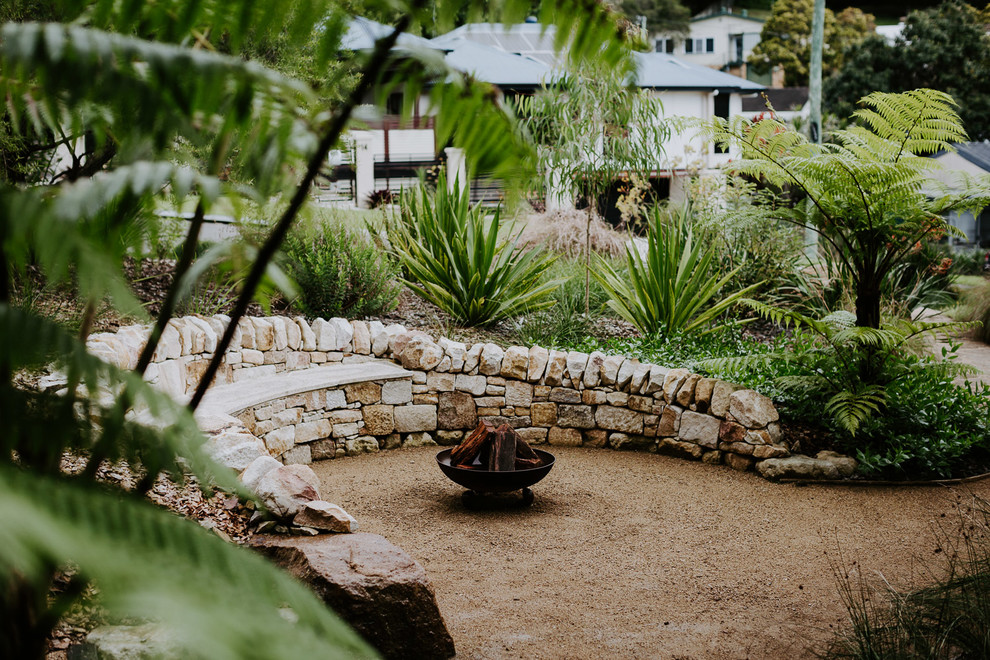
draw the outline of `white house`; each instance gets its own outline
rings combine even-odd
[[[677,56],[687,62],[712,68],[765,84],[771,83],[769,77],[763,80],[747,71],[746,60],[759,42],[764,20],[749,16],[745,9],[735,14],[729,9],[723,9],[715,13],[698,15],[690,20],[690,34],[685,39],[668,35],[658,35],[654,40],[655,51]]]
[[[956,151],[943,151],[931,156],[943,167],[931,171],[930,177],[953,190],[961,191],[966,177],[984,177],[990,174],[990,141],[956,144]],[[961,244],[973,244],[983,246],[990,246],[990,209],[985,209],[978,215],[974,215],[971,211],[951,212],[948,219],[951,224],[963,233],[966,237],[949,237],[949,246]]]
[[[451,68],[470,74],[476,79],[493,84],[506,95],[529,94],[552,82],[561,72],[561,62],[553,47],[554,32],[537,23],[527,23],[509,26],[485,23],[465,25],[429,41],[411,41],[399,47],[429,47],[442,52]],[[663,104],[665,118],[680,117],[706,119],[718,116],[727,118],[742,113],[742,97],[763,91],[762,85],[663,53],[634,53],[636,68],[635,85],[656,94]],[[424,99],[415,99],[414,115],[407,125],[399,126],[398,111],[402,104],[402,98],[390,98],[384,114],[368,122],[366,131],[352,133],[370,149],[376,163],[376,189],[383,186],[379,174],[391,171],[402,174],[394,164],[408,161],[411,166],[423,166],[429,157],[438,158],[444,145],[432,144],[432,154],[428,154],[432,132],[431,116]],[[703,142],[691,132],[673,135],[665,147],[668,160],[655,176],[663,180],[664,193],[677,198],[687,176],[719,168],[733,156]],[[375,38],[389,28],[358,18],[352,26],[348,42],[355,47],[370,48]]]

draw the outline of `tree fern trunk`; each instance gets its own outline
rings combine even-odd
[[[881,319],[880,311],[881,295],[879,278],[871,274],[860,274],[857,285],[855,306],[856,310],[856,325],[862,327],[879,328]]]

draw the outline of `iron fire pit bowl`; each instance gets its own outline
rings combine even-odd
[[[477,504],[477,496],[504,493],[522,490],[522,504],[527,506],[533,502],[533,495],[529,487],[543,479],[554,466],[555,457],[547,451],[534,449],[535,453],[545,463],[539,467],[512,471],[494,471],[464,468],[451,465],[450,460],[451,449],[444,449],[437,454],[436,459],[441,471],[452,481],[468,489],[461,497],[466,506]]]

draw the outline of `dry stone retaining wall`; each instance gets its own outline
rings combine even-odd
[[[412,373],[409,379],[363,383],[283,397],[276,392],[262,405],[236,412],[237,419],[203,427],[213,434],[235,431],[261,438],[268,453],[289,464],[413,444],[455,444],[482,419],[511,425],[531,444],[604,447],[657,451],[745,470],[763,460],[790,455],[781,437],[777,412],[768,397],[723,381],[618,356],[549,350],[541,347],[501,347],[491,343],[466,344],[379,322],[272,317],[242,319],[213,387],[299,370],[377,360],[392,361]],[[230,318],[220,315],[213,317],[186,316],[169,322],[146,378],[177,398],[185,397],[201,376]],[[141,325],[89,337],[90,351],[122,367],[133,367],[149,331]]]

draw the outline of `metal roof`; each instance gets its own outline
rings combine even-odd
[[[636,64],[636,84],[640,87],[662,90],[728,90],[743,93],[753,93],[766,89],[764,86],[739,77],[700,65],[689,63],[664,53],[641,53],[637,52],[633,54]]]
[[[391,33],[394,28],[362,17],[355,17],[350,22],[349,26],[341,41],[341,50],[357,51],[373,49],[377,40]],[[436,50],[439,48],[431,44],[430,40],[402,32],[397,39],[397,47],[416,48],[423,48]]]
[[[537,87],[553,81],[556,77],[553,69],[544,63],[527,56],[522,56],[462,37],[454,37],[443,41],[444,47],[449,49],[445,59],[450,67],[459,71],[470,74],[476,78],[505,88],[520,87]]]
[[[527,23],[508,25],[493,23],[474,23],[463,25],[430,41],[434,46],[446,49],[451,47],[451,43],[462,39],[485,45],[505,52],[523,56],[553,67],[563,60],[556,52],[554,46],[555,30],[553,26],[544,27],[541,23]]]
[[[983,141],[981,142],[972,142],[962,143],[954,145],[959,155],[968,161],[986,171],[990,172],[990,141]]]

